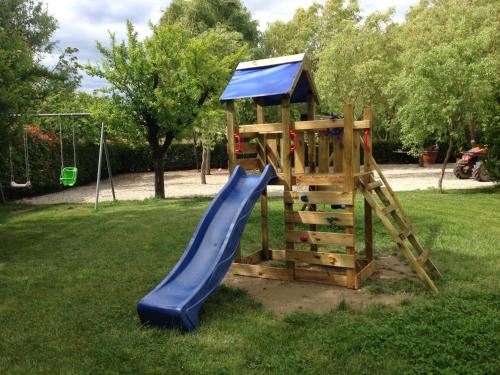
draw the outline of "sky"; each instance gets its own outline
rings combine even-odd
[[[44,63],[49,66],[53,66],[61,52],[68,46],[80,49],[78,55],[80,63],[95,63],[99,61],[99,55],[95,47],[96,40],[106,44],[109,40],[109,32],[114,32],[119,40],[123,39],[125,32],[125,22],[128,18],[135,26],[141,37],[149,34],[148,21],[157,22],[163,11],[169,4],[171,0],[45,0],[49,13],[58,20],[58,29],[55,33],[54,38],[58,43],[57,47],[53,54],[45,57]],[[307,7],[315,2],[324,3],[326,0],[243,0],[243,2],[259,23],[261,31],[265,29],[268,23],[278,20],[286,21],[291,19],[296,9],[300,7]],[[396,7],[395,20],[403,20],[405,12],[411,5],[416,4],[419,0],[380,0],[374,1],[360,0],[359,4],[364,13],[368,14],[377,11],[384,11],[390,7]],[[91,91],[105,85],[104,81],[84,75],[82,86],[82,90]]]

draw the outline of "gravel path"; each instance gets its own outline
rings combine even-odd
[[[207,185],[201,185],[199,173],[195,171],[178,171],[165,173],[166,194],[168,198],[180,198],[206,196],[215,196],[228,179],[227,169],[221,172],[214,170],[211,175],[207,177]],[[416,165],[380,165],[381,168],[395,191],[422,190],[436,187],[441,168],[440,164],[429,167],[421,168]],[[120,200],[141,200],[154,197],[154,173],[135,173],[115,176],[116,197]],[[22,202],[36,204],[77,203],[90,203],[95,201],[95,183],[68,189],[61,192],[23,199]],[[446,189],[466,189],[493,186],[492,182],[482,183],[472,179],[466,180],[458,180],[453,174],[453,163],[447,168],[443,185]],[[101,190],[100,201],[107,201],[112,199],[109,181],[103,181]],[[282,186],[269,186],[269,196],[280,196],[282,192]]]

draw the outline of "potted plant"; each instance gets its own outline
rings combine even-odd
[[[422,153],[421,157],[422,161],[424,167],[429,165],[432,164],[436,163],[437,158],[438,154],[438,145],[437,144],[430,146],[426,147]]]

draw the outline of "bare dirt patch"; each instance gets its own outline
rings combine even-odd
[[[391,294],[372,294],[364,287],[358,290],[353,290],[341,287],[305,282],[290,282],[232,275],[228,275],[224,280],[225,285],[245,290],[250,296],[263,305],[264,308],[278,315],[284,316],[297,311],[309,311],[319,313],[326,313],[338,307],[340,303],[346,302],[353,308],[361,309],[373,304],[399,305],[405,299],[410,298],[410,294],[401,293]],[[386,256],[377,258],[377,268],[371,279],[372,283],[380,284],[408,279],[416,279],[416,276],[410,267],[395,256]]]

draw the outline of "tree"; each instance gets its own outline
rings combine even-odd
[[[478,124],[487,124],[492,118],[491,103],[495,103],[498,84],[499,61],[495,46],[497,34],[496,27],[496,5],[489,1],[483,0],[468,1],[462,0],[435,0],[423,1],[407,15],[407,21],[400,32],[403,48],[400,58],[402,68],[401,72],[394,80],[391,89],[397,109],[397,118],[401,126],[403,145],[414,154],[418,154],[428,141],[449,143],[438,185],[438,189],[442,192],[442,182],[446,166],[455,143],[465,140],[471,119]]]
[[[245,8],[240,0],[175,0],[169,5],[160,22],[166,24],[180,23],[193,35],[200,35],[207,32],[214,31],[222,33],[226,32],[233,33],[240,33],[243,39],[250,47],[245,55],[238,55],[240,59],[255,57],[261,57],[261,51],[258,47],[260,36],[257,26],[257,21],[253,20],[250,12]],[[211,151],[214,147],[217,134],[224,133],[225,123],[213,120],[220,117],[214,114],[220,113],[221,108],[219,101],[215,97],[206,101],[204,107],[198,115],[194,124],[195,131],[192,135],[194,144],[194,152],[197,163],[197,155],[196,144],[200,144],[202,148],[202,165],[206,167],[200,169],[202,183],[206,183],[206,174],[210,174],[210,167]],[[205,50],[207,46],[216,48],[212,53],[208,51],[202,52],[208,56],[212,55],[222,60],[225,56],[230,56],[237,46],[226,38],[226,43],[221,43],[216,46],[211,43],[199,43],[199,50]],[[212,82],[218,86],[214,91],[220,94],[229,78],[228,74],[212,75]],[[217,60],[212,60],[204,69],[216,67],[220,65]],[[234,60],[230,69],[234,68],[239,61]],[[215,77],[224,78],[215,83]]]
[[[54,46],[51,37],[56,28],[56,22],[54,18],[49,16],[42,2],[37,0],[1,0],[0,5],[0,149],[0,154],[5,151],[9,136],[13,114],[27,112],[43,97],[43,90],[39,89],[43,80],[52,76],[51,72],[40,63],[44,54],[52,51]]]
[[[164,181],[164,169],[165,155],[173,140],[189,134],[200,109],[219,89],[221,80],[229,74],[235,60],[245,49],[238,34],[219,31],[210,31],[194,36],[181,24],[153,26],[153,35],[141,42],[131,23],[127,21],[127,40],[118,44],[115,34],[111,34],[111,45],[109,49],[98,43],[97,47],[102,56],[101,64],[86,67],[88,74],[106,79],[110,86],[102,91],[110,96],[112,106],[106,105],[107,117],[128,118],[127,122],[135,125],[135,131],[145,137],[151,149],[155,176],[155,197],[165,198]],[[223,56],[217,53],[227,45],[233,45],[234,51]],[[112,118],[107,122],[116,123]]]
[[[300,8],[296,10],[292,19],[288,22],[278,21],[271,23],[263,34],[262,41],[262,46],[265,56],[272,57],[304,53],[307,53],[311,63],[311,70],[316,70],[317,54],[320,47],[320,42],[319,38],[320,30],[322,5],[315,3],[306,9]]]

